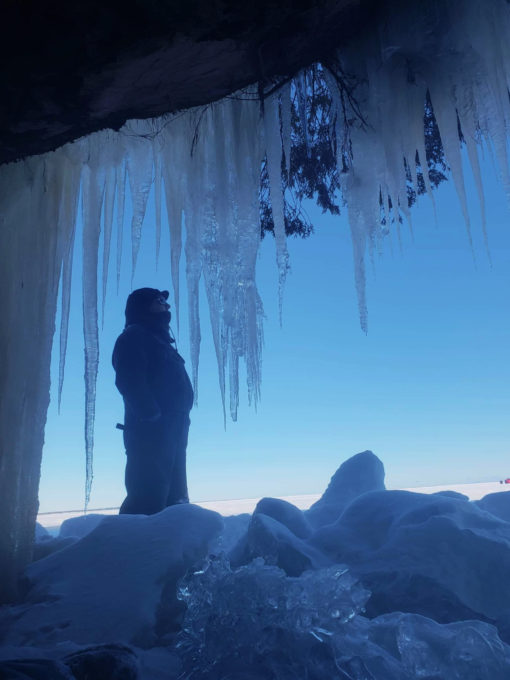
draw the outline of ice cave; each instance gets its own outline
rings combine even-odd
[[[321,499],[305,513],[282,500],[262,498],[253,514],[224,517],[196,506],[171,507],[155,516],[94,517],[64,523],[57,538],[36,527],[40,467],[50,383],[49,365],[55,326],[60,349],[60,391],[64,381],[73,251],[78,214],[83,221],[83,324],[85,357],[87,500],[92,480],[99,321],[106,288],[112,243],[130,228],[132,268],[136,268],[150,188],[154,191],[157,234],[168,228],[177,316],[188,314],[193,382],[197,391],[202,319],[198,304],[200,280],[204,281],[225,418],[237,418],[241,362],[249,400],[256,404],[260,396],[263,312],[254,273],[263,228],[273,232],[281,307],[289,263],[287,236],[303,226],[289,204],[289,195],[313,195],[323,208],[334,193],[348,215],[361,329],[369,329],[364,267],[389,233],[412,221],[413,205],[419,193],[433,201],[436,186],[447,178],[454,184],[469,239],[472,221],[464,181],[463,152],[476,183],[482,229],[486,229],[484,186],[479,160],[482,153],[493,156],[503,191],[510,200],[508,133],[510,126],[510,5],[504,0],[436,0],[432,2],[341,0],[272,3],[261,1],[248,8],[232,3],[128,3],[125,8],[91,2],[71,7],[58,1],[52,14],[30,4],[9,9],[3,28],[6,72],[0,79],[4,92],[0,187],[2,319],[0,387],[0,601],[0,678],[124,678],[380,680],[403,678],[496,680],[510,677],[510,604],[507,584],[510,561],[510,501],[488,497],[476,502],[448,493],[433,496],[385,489],[383,463],[369,450],[343,461]],[[185,268],[186,296],[181,289],[181,268]],[[55,319],[59,289],[61,318]]]

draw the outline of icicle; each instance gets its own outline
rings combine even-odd
[[[100,158],[101,137],[97,136],[91,143],[91,151],[92,157],[88,165],[84,167],[82,177],[83,233],[83,320],[85,359],[85,436],[86,458],[85,512],[89,504],[93,475],[92,467],[93,460],[95,403],[99,356],[98,319],[97,310],[97,277],[101,211],[104,197],[105,171]]]
[[[435,117],[439,128],[446,161],[450,167],[452,176],[459,200],[471,249],[474,256],[470,219],[465,188],[459,139],[457,114],[454,103],[448,100],[445,95],[449,88],[447,82],[441,83],[442,91],[437,91],[439,84],[433,83],[430,88],[431,98]]]
[[[102,326],[104,326],[105,302],[108,277],[110,249],[112,231],[114,202],[116,187],[116,171],[115,167],[111,166],[106,171],[104,218],[104,235],[102,277]]]
[[[282,154],[277,96],[274,95],[266,100],[264,112],[264,124],[268,172],[270,188],[270,194],[275,234],[277,261],[279,276],[279,286],[278,290],[280,322],[282,321],[283,293],[287,272],[289,268],[285,229],[284,201],[281,178],[281,166]]]
[[[72,272],[72,267],[74,248],[75,230],[80,184],[81,167],[68,162],[66,166],[59,219],[59,229],[69,228],[70,237],[63,255],[61,287],[61,309],[60,332],[59,362],[58,397],[58,411],[60,414],[62,392],[65,372],[65,363],[67,348]]]
[[[178,332],[180,325],[180,261],[182,250],[182,226],[185,186],[184,176],[190,171],[191,149],[189,145],[189,126],[181,119],[177,118],[169,125],[164,130],[165,137],[162,141],[162,178],[164,185],[167,219],[170,237],[170,249],[171,275],[175,301],[175,313]]]
[[[157,267],[159,260],[161,233],[161,184],[162,180],[161,157],[162,156],[160,146],[156,146],[154,150],[154,181],[155,189],[154,193],[155,199],[155,215],[156,237],[156,267]],[[159,143],[159,137],[157,139]]]
[[[489,260],[491,259],[488,238],[486,219],[486,212],[485,197],[476,141],[476,132],[469,117],[461,117],[461,125],[467,149],[468,156],[474,179],[480,205],[481,223],[486,250]]]
[[[282,140],[282,146],[284,155],[287,178],[290,174],[291,146],[292,141],[291,136],[292,127],[291,129],[292,100],[291,99],[291,83],[289,82],[282,87],[280,91],[280,106],[281,118]]]
[[[117,203],[117,242],[116,263],[117,285],[117,295],[119,292],[121,267],[122,259],[123,233],[125,202],[125,192],[127,173],[127,168],[125,163],[121,163],[116,169]]]
[[[192,234],[192,217],[186,216],[186,228],[191,227],[188,232],[188,237],[186,241],[186,258],[187,262],[186,271],[186,275],[188,294],[188,311],[190,334],[190,350],[192,370],[192,380],[194,392],[195,404],[198,405],[198,372],[201,338],[199,304],[199,285],[201,274],[201,264],[194,256],[197,240]]]
[[[306,102],[307,94],[306,75],[306,71],[301,71],[295,81],[297,96],[298,112],[307,154],[309,155],[310,151],[309,144],[307,117],[307,107]]]
[[[132,250],[132,279],[135,271],[145,213],[149,194],[153,179],[153,146],[150,140],[141,135],[148,134],[148,124],[144,121],[130,121],[125,127],[129,129],[125,131],[133,135],[129,142],[127,156],[127,163],[133,210],[131,226]]]
[[[192,370],[192,380],[195,396],[195,403],[198,404],[198,373],[201,337],[199,306],[199,286],[202,273],[202,233],[206,216],[211,211],[205,207],[210,203],[210,191],[207,187],[204,174],[207,169],[207,159],[201,151],[203,146],[199,143],[193,154],[192,160],[189,164],[189,172],[186,178],[185,199],[185,223],[187,236],[185,245],[186,263],[186,276],[188,295],[188,309],[190,341],[190,350]],[[197,202],[196,197],[201,197]]]

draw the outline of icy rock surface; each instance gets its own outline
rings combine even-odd
[[[344,462],[335,473],[322,497],[305,512],[306,519],[315,527],[326,525],[331,523],[338,519],[344,509],[357,497],[367,492],[385,489],[384,479],[385,475],[383,463],[373,452],[367,450],[353,456]]]
[[[208,543],[221,531],[222,521],[218,514],[192,505],[182,505],[169,508],[154,516],[134,516],[124,515],[107,517],[89,534],[69,547],[29,566],[26,575],[31,586],[24,604],[3,610],[1,624],[9,628],[3,642],[9,644],[46,645],[68,640],[81,644],[99,643],[108,641],[134,643],[144,646],[154,643],[156,636],[166,632],[165,626],[172,627],[180,615],[175,596],[175,582],[197,561],[206,556]]]
[[[507,616],[510,606],[510,590],[504,586],[510,567],[510,525],[462,500],[401,491],[383,491],[364,494],[352,502],[335,524],[320,528],[310,542],[336,561],[348,564],[373,593],[370,603],[371,615],[396,610],[420,613],[440,621],[474,617],[496,621]]]
[[[488,512],[497,517],[507,522],[510,522],[510,492],[502,492],[489,494],[474,503],[477,507]]]

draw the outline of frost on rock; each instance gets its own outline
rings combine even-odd
[[[276,245],[280,307],[288,266],[286,197],[298,145],[308,159],[313,147],[313,106],[308,96],[317,78],[322,79],[328,103],[327,137],[335,181],[349,217],[361,327],[367,329],[365,259],[378,251],[382,238],[404,218],[410,221],[410,197],[426,192],[430,196],[434,184],[424,130],[424,109],[437,127],[437,135],[456,187],[468,231],[470,223],[464,180],[462,142],[475,179],[484,226],[484,195],[478,159],[481,146],[494,154],[510,202],[507,135],[510,124],[508,89],[510,82],[510,6],[504,0],[422,3],[386,0],[377,25],[368,25],[359,38],[328,61],[298,75],[279,89],[271,82],[262,107],[255,88],[208,106],[157,119],[128,122],[119,132],[102,131],[50,153],[0,168],[0,180],[9,190],[2,193],[3,234],[18,234],[14,220],[23,185],[34,187],[26,193],[31,221],[44,236],[58,224],[54,251],[61,274],[62,310],[59,390],[61,394],[66,350],[74,225],[80,193],[84,220],[83,247],[83,300],[86,376],[87,498],[90,490],[95,384],[98,360],[97,286],[100,234],[104,224],[102,263],[102,299],[106,292],[113,222],[117,225],[117,279],[119,283],[126,186],[131,196],[132,266],[136,264],[144,217],[153,184],[156,207],[156,248],[158,252],[163,195],[170,234],[170,259],[177,320],[181,309],[179,281],[184,243],[192,371],[196,395],[201,338],[200,285],[204,282],[217,361],[224,412],[236,420],[239,401],[240,362],[245,361],[249,402],[256,404],[260,394],[263,307],[255,284],[256,263],[261,233],[261,174],[264,167]],[[20,243],[7,236],[2,250],[15,256]],[[12,421],[7,409],[0,424],[2,429]],[[18,285],[12,276],[5,289]]]

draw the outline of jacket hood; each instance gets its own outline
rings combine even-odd
[[[168,300],[169,295],[169,291],[161,291],[157,289],[145,287],[135,290],[128,296],[125,310],[126,326],[136,323],[145,323],[150,314],[149,307],[156,298],[161,296]]]

